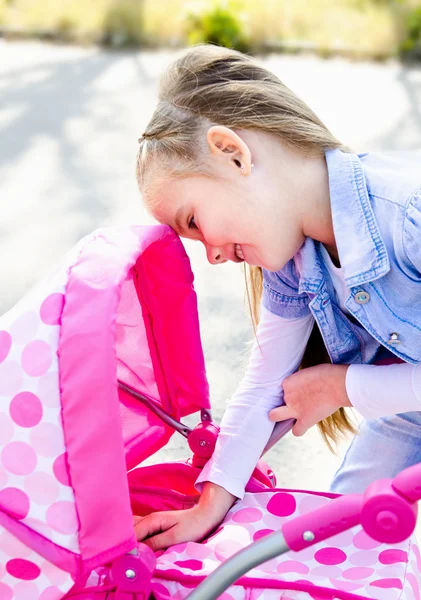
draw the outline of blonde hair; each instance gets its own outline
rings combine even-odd
[[[161,81],[158,106],[141,138],[136,167],[137,180],[146,202],[150,203],[159,184],[165,179],[186,177],[192,174],[210,174],[207,160],[208,152],[206,137],[203,133],[212,125],[222,125],[235,130],[250,129],[279,137],[285,145],[310,156],[322,156],[326,150],[336,148],[348,151],[330,132],[310,108],[273,74],[244,54],[228,49],[211,45],[203,45],[192,48],[170,66]],[[335,444],[341,432],[355,432],[343,408],[317,425],[330,448],[332,440]],[[262,292],[262,270],[258,267],[249,267],[249,299],[254,324],[258,323],[258,313]],[[320,333],[315,326],[302,362],[305,366],[329,362]]]

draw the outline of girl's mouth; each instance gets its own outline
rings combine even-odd
[[[240,244],[235,244],[234,247],[236,257],[240,260],[243,261],[245,260],[243,252]]]

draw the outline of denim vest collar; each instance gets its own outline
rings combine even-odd
[[[381,238],[369,197],[361,163],[357,155],[336,150],[328,150],[326,156],[334,234],[347,288],[357,287],[380,278],[390,270],[390,263],[385,245]],[[325,279],[325,275],[318,243],[307,237],[296,257],[297,265],[301,274],[298,292],[316,294]]]

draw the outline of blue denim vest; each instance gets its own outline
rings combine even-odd
[[[352,316],[345,314],[338,306],[335,292],[318,243],[308,237],[295,257],[278,272],[263,271],[263,303],[270,311],[283,317],[296,318],[312,313],[318,325],[333,363],[370,363],[379,358],[385,348],[408,363],[421,363],[421,152],[408,152],[354,155],[331,149],[326,154],[334,232],[340,261],[347,286],[350,292],[345,304]]]

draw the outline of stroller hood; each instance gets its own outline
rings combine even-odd
[[[132,549],[135,545],[126,472],[166,443],[173,431],[147,408],[117,388],[120,379],[155,402],[175,418],[209,407],[209,397],[202,350],[192,272],[183,245],[173,230],[165,226],[137,227],[98,230],[81,241],[67,256],[54,275],[43,281],[0,319],[0,396],[2,401],[0,463],[0,526],[54,565],[76,576]]]

